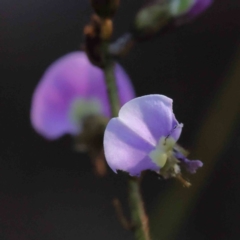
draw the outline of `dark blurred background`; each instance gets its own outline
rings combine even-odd
[[[86,155],[73,152],[71,139],[67,136],[57,141],[49,142],[37,134],[30,125],[29,115],[32,93],[41,76],[48,65],[60,56],[78,49],[83,40],[82,29],[88,21],[92,11],[88,0],[40,0],[1,0],[0,5],[0,240],[58,240],[133,239],[133,235],[120,227],[111,203],[113,197],[117,195],[126,206],[126,184],[121,177],[110,172],[106,178],[97,178],[93,173],[93,167]],[[240,127],[238,123],[240,119],[240,0],[216,0],[213,6],[195,21],[168,34],[137,45],[132,50],[129,55],[120,61],[132,79],[138,96],[153,93],[164,94],[174,99],[174,111],[178,120],[184,123],[184,129],[180,141],[181,145],[192,151],[191,158],[200,158],[206,165],[195,175],[187,176],[193,184],[192,188],[186,189],[174,180],[164,181],[157,178],[155,174],[148,173],[143,183],[143,192],[150,221],[153,240],[180,240],[240,239],[240,192]],[[143,2],[138,0],[122,0],[120,8],[115,18],[115,39],[128,30],[136,12]]]

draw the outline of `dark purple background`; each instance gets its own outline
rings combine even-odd
[[[93,176],[91,163],[86,156],[72,152],[70,138],[66,137],[58,141],[49,142],[37,135],[31,127],[29,119],[29,112],[32,93],[40,77],[48,65],[57,58],[71,51],[78,49],[82,40],[82,29],[89,19],[91,9],[88,0],[43,0],[39,1],[35,0],[1,0],[0,5],[0,169],[0,240],[58,240],[103,239],[108,240],[133,239],[132,235],[121,228],[116,219],[111,203],[112,197],[117,194],[126,203],[125,182],[111,172],[106,179],[99,179]],[[193,139],[208,107],[223,80],[240,42],[240,0],[216,0],[214,6],[194,22],[166,35],[138,45],[121,61],[136,87],[137,94],[162,93],[174,99],[174,108],[177,118],[186,125],[180,143],[189,148],[194,146]],[[234,139],[230,139],[222,157],[218,162],[213,173],[189,219],[183,226],[176,239],[222,240],[239,239],[240,201],[239,187],[240,183],[239,138],[240,128],[235,128]],[[129,27],[135,13],[142,1],[136,0],[122,0],[121,6],[115,19],[115,38],[125,32]],[[154,210],[153,202],[166,187],[171,187],[171,183],[159,181],[151,173],[144,183],[144,194],[149,212]]]

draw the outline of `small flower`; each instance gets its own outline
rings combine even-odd
[[[49,67],[43,76],[35,90],[32,101],[31,112],[31,122],[36,131],[48,139],[55,139],[65,134],[78,135],[82,130],[82,120],[88,116],[96,114],[110,117],[110,108],[103,74],[102,70],[92,65],[89,61],[85,53],[78,51],[66,55],[55,62]],[[123,69],[118,63],[115,67],[116,80],[121,104],[125,103],[134,97],[134,91],[129,78]]]
[[[162,95],[149,95],[137,98],[136,98],[128,102],[120,109],[118,117],[110,120],[105,131],[104,138],[104,148],[106,160],[114,172],[121,170],[127,172],[133,176],[139,176],[143,170],[149,170],[156,171],[165,178],[174,177],[178,177],[180,174],[180,167],[184,166],[189,172],[194,173],[197,169],[203,165],[201,161],[197,160],[190,161],[185,157],[183,152],[176,143],[180,136],[183,125],[178,123],[172,111],[172,99]]]
[[[193,19],[199,15],[203,12],[212,4],[213,0],[173,0],[170,6],[171,15],[175,18],[174,22],[178,25],[183,24]]]

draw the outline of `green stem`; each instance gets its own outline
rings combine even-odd
[[[119,103],[118,92],[115,79],[114,69],[114,65],[113,61],[109,60],[105,62],[107,63],[106,64],[104,68],[105,80],[107,88],[108,96],[110,104],[111,112],[111,116],[113,117],[117,117],[120,105]]]
[[[132,176],[129,180],[129,202],[131,211],[131,215],[133,223],[134,228],[135,238],[138,240],[150,240],[149,229],[148,217],[147,216],[144,208],[144,204],[142,198],[140,190],[140,180],[137,178],[132,178]]]
[[[140,183],[138,179],[134,178],[129,178],[129,198],[130,208],[132,219],[132,223],[134,227],[134,231],[136,240],[150,240],[149,233],[148,222],[148,218],[145,211],[140,191]],[[103,50],[105,62],[104,66],[105,82],[106,82],[108,95],[111,108],[111,117],[117,117],[120,105],[119,106],[119,101],[117,88],[115,79],[114,68],[114,64],[111,58],[108,54],[109,43],[105,42],[103,45]]]

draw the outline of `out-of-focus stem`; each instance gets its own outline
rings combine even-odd
[[[133,228],[132,224],[125,216],[122,208],[121,201],[120,203],[119,199],[115,198],[113,200],[113,205],[115,209],[118,219],[122,226],[127,230],[132,230]]]
[[[144,206],[140,190],[140,180],[137,178],[132,178],[132,176],[129,180],[129,202],[131,211],[131,215],[134,229],[135,237],[138,240],[150,240],[149,229],[149,223],[148,218],[145,211]]]
[[[116,84],[114,70],[114,62],[106,57],[107,58],[106,63],[104,67],[105,81],[107,88],[108,96],[110,104],[111,111],[111,115],[112,117],[116,117],[118,116],[119,106],[120,108],[119,102],[117,86]]]

